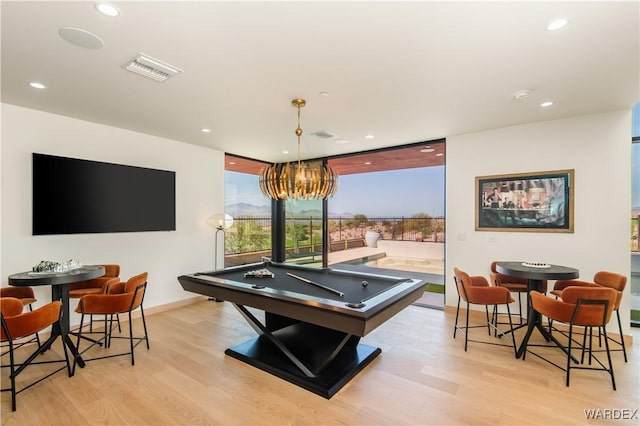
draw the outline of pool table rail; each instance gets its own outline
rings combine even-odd
[[[373,274],[355,274],[357,275],[389,279],[389,287],[386,291],[377,293],[366,300],[363,307],[355,308],[347,306],[345,301],[328,294],[326,298],[310,296],[303,293],[306,286],[300,285],[300,292],[281,290],[269,287],[271,278],[260,278],[253,282],[242,282],[226,278],[225,272],[230,270],[236,272],[264,266],[262,263],[227,269],[213,273],[200,273],[181,275],[178,279],[184,290],[229,302],[254,308],[352,334],[362,337],[369,333],[399,312],[417,300],[423,295],[425,283],[420,280],[386,276],[377,276]],[[306,270],[310,272],[335,274],[338,278],[342,275],[354,275],[353,271],[332,270],[312,270],[308,268],[294,268],[298,270]],[[256,283],[264,285],[264,288],[253,288]]]

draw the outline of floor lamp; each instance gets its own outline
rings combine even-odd
[[[218,270],[218,253],[219,235],[222,231],[223,239],[223,249],[224,251],[225,235],[225,231],[231,227],[234,222],[233,217],[227,214],[218,213],[214,215],[209,218],[208,222],[211,226],[215,228],[214,243],[214,270]],[[224,263],[223,266],[224,269]]]
[[[225,231],[230,228],[233,224],[233,219],[230,215],[226,214],[216,214],[209,219],[210,224],[215,227],[214,246],[214,271],[218,271],[218,255],[219,235],[222,231],[223,241],[222,239],[223,250],[224,252],[224,247],[226,234]],[[216,301],[221,301],[215,298],[209,298],[209,300]],[[224,267],[224,261],[223,263],[223,269]]]
[[[216,228],[215,234],[214,245],[214,271],[218,270],[217,264],[218,260],[218,236],[220,232],[222,232],[223,238],[223,246],[224,248],[225,236],[226,238],[225,229],[222,225],[218,225]],[[224,265],[223,263],[223,267],[224,269]]]

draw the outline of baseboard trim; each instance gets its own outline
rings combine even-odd
[[[145,317],[159,313],[175,309],[192,304],[198,303],[207,300],[207,296],[196,296],[160,305],[157,305],[149,308],[143,307],[145,313]],[[132,319],[136,319],[141,317],[141,313],[140,309],[136,309],[136,310],[132,312]],[[120,322],[128,322],[128,316],[126,315],[120,315]],[[80,324],[72,324],[71,327],[72,330],[76,329]]]

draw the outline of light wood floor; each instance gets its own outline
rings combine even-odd
[[[255,335],[231,304],[205,301],[148,316],[151,351],[140,345],[136,350],[136,366],[131,366],[128,356],[90,362],[72,378],[60,373],[18,395],[18,410],[12,414],[9,392],[1,394],[2,425],[67,425],[82,424],[111,425],[142,424],[157,425],[242,424],[246,425],[425,424],[532,424],[555,425],[588,424],[639,424],[637,413],[635,419],[586,421],[585,409],[638,409],[640,405],[638,331],[634,329],[634,346],[629,349],[630,362],[624,363],[621,352],[613,353],[618,390],[613,392],[606,372],[572,371],[571,388],[564,387],[564,372],[530,355],[523,361],[515,358],[511,348],[471,343],[468,352],[464,353],[462,336],[452,339],[454,313],[411,306],[363,339],[367,343],[380,346],[383,353],[332,398],[328,400],[224,355],[224,349]],[[483,329],[475,329],[474,336],[487,336]],[[7,384],[6,372],[2,371],[3,387]],[[552,356],[560,350],[543,350]]]

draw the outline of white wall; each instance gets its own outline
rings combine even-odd
[[[27,270],[41,260],[66,260],[72,257],[85,263],[120,263],[123,278],[145,271],[149,271],[149,289],[145,305],[150,307],[192,297],[181,289],[176,279],[180,274],[213,269],[213,231],[207,223],[209,216],[223,211],[224,154],[218,151],[2,103],[0,228],[2,243],[0,247],[0,276],[5,286],[9,274]],[[491,260],[534,260],[577,267],[582,279],[590,279],[597,270],[610,270],[629,275],[630,147],[631,112],[621,111],[560,120],[534,123],[447,138],[446,197],[447,232],[446,261],[447,305],[454,306],[457,300],[452,277],[453,266],[457,266],[472,274],[487,275]],[[177,231],[159,232],[39,236],[31,236],[31,152],[43,153],[176,171],[177,197]],[[505,232],[475,232],[474,185],[476,176],[575,168],[575,232],[570,234]],[[621,309],[623,325],[628,332],[630,299],[628,285]],[[49,288],[37,288],[39,300],[49,300]]]
[[[590,280],[598,270],[610,270],[626,275],[629,283],[630,262],[629,249],[629,223],[631,180],[630,168],[631,130],[631,111],[622,111],[551,121],[541,122],[451,137],[447,137],[446,198],[446,304],[453,307],[458,302],[453,277],[453,267],[458,267],[473,275],[489,276],[489,266],[492,260],[529,260],[576,267],[580,272],[580,278]],[[575,169],[575,233],[495,232],[475,231],[475,198],[474,189],[476,176],[554,170]],[[627,284],[620,311],[626,335],[629,331],[630,286]]]
[[[144,271],[149,273],[148,288],[144,303],[147,308],[189,298],[195,295],[183,291],[176,278],[181,274],[213,269],[213,246],[214,230],[206,223],[209,216],[223,211],[224,169],[224,152],[152,136],[19,107],[2,103],[1,204],[1,232],[2,236],[0,272],[1,284],[6,287],[8,274],[29,270],[41,260],[64,261],[73,258],[85,264],[116,263],[121,265],[121,277],[124,279]],[[176,231],[38,236],[31,236],[31,156],[32,152],[176,171]],[[39,301],[50,301],[50,287],[40,287],[36,289]],[[72,324],[79,322],[79,317],[71,318]]]

